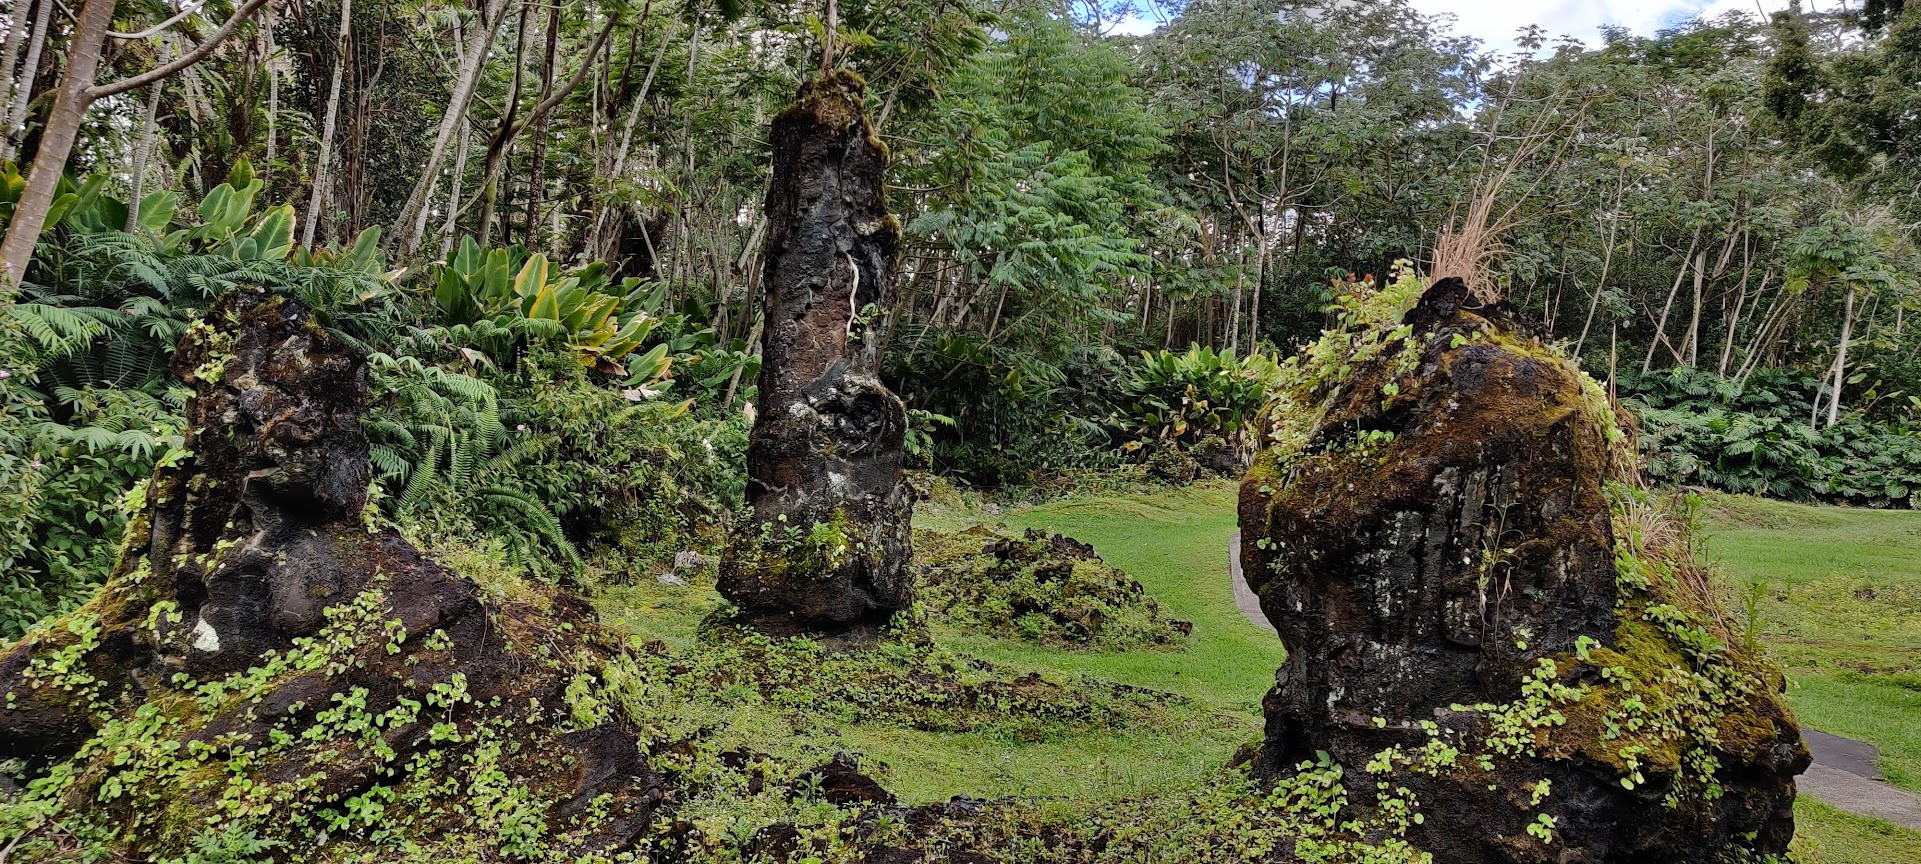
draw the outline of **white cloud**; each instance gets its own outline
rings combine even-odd
[[[1451,13],[1456,17],[1455,32],[1480,38],[1486,48],[1499,50],[1512,48],[1516,31],[1529,24],[1540,24],[1552,38],[1567,34],[1592,46],[1600,41],[1600,28],[1605,25],[1620,26],[1643,36],[1701,14],[1716,15],[1729,10],[1740,9],[1758,14],[1787,7],[1787,0],[1589,0],[1412,0],[1414,7],[1427,14]],[[1839,0],[1815,0],[1813,7],[1828,5]]]
[[[1142,17],[1138,15],[1129,15],[1109,29],[1104,31],[1106,35],[1124,35],[1135,36],[1144,35],[1157,29],[1165,22]]]

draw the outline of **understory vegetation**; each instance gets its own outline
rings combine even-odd
[[[617,717],[648,732],[646,764],[681,791],[648,850],[686,861],[851,860],[860,844],[908,833],[896,818],[829,795],[829,766],[848,759],[905,805],[949,806],[923,842],[1006,847],[1018,861],[1262,860],[1283,835],[1303,862],[1418,862],[1401,823],[1340,824],[1342,765],[1313,764],[1282,784],[1255,783],[1246,767],[1284,649],[1236,610],[1226,566],[1236,501],[1225,478],[1280,475],[1360,364],[1385,357],[1413,371],[1401,317],[1469,234],[1475,308],[1509,309],[1530,351],[1587,369],[1582,410],[1609,428],[1622,407],[1656,490],[1611,488],[1626,624],[1595,660],[1613,687],[1660,693],[1625,709],[1612,689],[1537,681],[1515,704],[1484,706],[1513,736],[1384,755],[1387,767],[1490,760],[1560,744],[1544,717],[1625,724],[1591,755],[1633,786],[1642,769],[1703,759],[1699,729],[1750,697],[1743,675],[1777,657],[1801,721],[1878,745],[1890,784],[1921,792],[1921,568],[1921,350],[1921,109],[1921,3],[1726,15],[1584,43],[1528,26],[1510,50],[1492,50],[1404,1],[1195,0],[1170,6],[1038,0],[602,3],[579,0],[215,0],[187,5],[0,0],[0,366],[0,645],[37,633],[86,647],[35,672],[79,692],[97,610],[156,469],[184,461],[187,389],[173,351],[226,292],[257,287],[295,299],[370,360],[368,528],[389,524],[500,607],[564,612],[609,634],[609,671],[567,688],[565,734]],[[896,297],[853,313],[882,350],[881,377],[907,406],[919,603],[872,652],[731,630],[715,582],[723,543],[743,514],[766,317],[768,122],[818,70],[857,70],[901,229]],[[187,682],[166,705],[114,722],[71,763],[1,762],[0,781],[0,857],[116,856],[131,832],[164,823],[166,864],[277,862],[331,837],[343,860],[534,860],[591,854],[534,812],[494,758],[529,740],[503,729],[455,741],[479,762],[414,765],[455,785],[385,783],[340,802],[168,737],[291,670],[327,668],[384,631],[345,612],[322,639],[229,681]],[[1803,800],[1799,861],[1921,861],[1921,834]],[[399,720],[332,705],[280,731],[374,744]],[[459,844],[428,823],[457,794],[490,804]],[[133,816],[69,820],[76,794]],[[1347,451],[1366,457],[1387,434],[1356,429]],[[126,751],[113,780],[77,770]]]

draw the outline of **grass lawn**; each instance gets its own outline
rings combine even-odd
[[[1751,607],[1765,642],[1788,669],[1790,702],[1804,726],[1873,743],[1882,750],[1881,772],[1893,784],[1921,791],[1921,513],[1810,506],[1739,496],[1711,495],[1706,548],[1723,567],[1742,607]],[[1921,833],[1839,811],[1805,796],[1797,804],[1797,852],[1806,864],[1921,864]]]
[[[864,751],[888,763],[887,783],[909,801],[943,800],[957,793],[989,798],[1010,795],[1056,799],[1071,807],[1177,789],[1227,762],[1241,745],[1259,740],[1261,701],[1284,654],[1277,637],[1248,623],[1235,608],[1227,572],[1227,541],[1234,528],[1234,492],[1231,484],[1216,483],[1183,490],[1120,496],[1077,498],[1006,511],[990,517],[1014,527],[1055,531],[1094,545],[1099,555],[1138,579],[1170,615],[1195,623],[1185,649],[1096,653],[1053,650],[1017,640],[982,637],[937,627],[934,635],[943,646],[1017,672],[1040,671],[1051,677],[1090,676],[1189,697],[1190,709],[1165,718],[1159,728],[1121,731],[1039,742],[881,730],[849,732]],[[943,530],[964,528],[976,521],[968,515],[930,510],[916,524]]]
[[[1100,556],[1139,579],[1170,615],[1194,622],[1193,634],[1182,649],[1103,653],[1066,651],[936,627],[933,636],[948,651],[989,661],[1011,676],[1037,670],[1055,682],[1095,677],[1185,697],[1124,728],[1060,730],[1036,736],[983,733],[944,734],[880,725],[836,724],[808,731],[810,747],[858,753],[888,787],[909,802],[1018,796],[1063,814],[1083,813],[1118,799],[1168,793],[1201,780],[1260,734],[1259,703],[1285,653],[1275,636],[1248,623],[1235,608],[1227,572],[1227,542],[1235,524],[1233,485],[1218,481],[1186,489],[1078,497],[991,513],[923,506],[916,524],[941,530],[960,530],[982,519],[1062,533],[1094,545]],[[1740,595],[1733,613],[1745,619],[1750,605],[1763,637],[1790,668],[1792,704],[1807,725],[1873,742],[1884,750],[1883,772],[1909,789],[1921,786],[1921,514],[1844,510],[1715,495],[1706,545]],[[1805,797],[1798,805],[1797,858],[1806,864],[1921,864],[1921,833],[1850,815]],[[642,640],[659,639],[678,651],[694,649],[696,622],[719,603],[708,580],[682,589],[644,582],[596,597],[604,620]]]
[[[1754,599],[1763,638],[1789,671],[1791,702],[1801,722],[1813,728],[1874,743],[1882,752],[1881,770],[1891,783],[1921,792],[1921,513],[1808,506],[1733,496],[1710,497],[1709,555],[1721,563],[1737,593]]]

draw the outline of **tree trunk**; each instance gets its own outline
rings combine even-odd
[[[333,156],[333,141],[336,132],[344,74],[351,48],[352,0],[341,0],[339,26],[336,41],[336,50],[327,105],[319,146],[319,153],[310,193],[308,210],[302,236],[302,245],[313,246],[317,224],[330,196],[332,179],[330,175]]]
[[[29,25],[29,16],[34,4],[31,0],[15,0],[9,20],[9,28],[5,37],[4,48],[0,48],[0,74],[6,75],[6,80],[0,83],[0,119],[10,116],[13,97],[17,87],[16,67],[20,58],[20,48],[25,43]]]
[[[141,215],[141,203],[145,193],[145,180],[157,129],[157,113],[165,82],[157,82],[150,87],[142,125],[141,137],[136,149],[132,173],[132,190],[124,230],[129,233],[136,231]]]
[[[1855,290],[1851,284],[1847,292],[1844,310],[1844,315],[1834,370],[1834,375],[1827,415],[1827,426],[1831,427],[1837,423],[1846,375],[1847,353],[1849,348],[1854,320]]]
[[[488,46],[504,18],[508,0],[486,0],[483,20],[474,28],[464,48],[462,64],[421,175],[409,195],[394,223],[395,247],[401,254],[410,254],[416,250],[422,238],[423,229],[419,222],[458,126],[465,121],[466,112],[489,56]]]
[[[106,34],[112,20],[114,0],[82,0],[71,37],[67,71],[62,80],[30,172],[0,250],[0,266],[4,266],[4,279],[0,279],[0,297],[10,297],[20,284],[41,235],[67,159],[92,98],[88,92],[97,71]],[[15,112],[23,117],[24,94]]]
[[[523,244],[529,249],[537,249],[539,219],[543,196],[544,172],[546,153],[548,112],[532,118],[534,125],[525,233]],[[554,69],[556,60],[560,12],[557,4],[549,10],[541,75],[540,95],[537,104],[546,102],[554,90]],[[583,67],[591,65],[595,57],[589,56],[582,59]]]
[[[1692,311],[1689,327],[1685,335],[1681,353],[1681,362],[1691,369],[1696,365],[1698,350],[1699,335],[1704,299],[1703,293],[1705,270],[1705,248],[1697,251],[1694,264],[1693,293]]]
[[[1654,356],[1660,345],[1666,342],[1665,333],[1665,326],[1680,286],[1687,273],[1688,266],[1685,262],[1687,257],[1692,255],[1699,242],[1698,229],[1691,240],[1687,255],[1684,255],[1684,263],[1678,271],[1656,324],[1655,332],[1650,341],[1648,352],[1641,371],[1644,375],[1650,372]]]
[[[50,25],[54,3],[50,0],[43,0],[38,6],[27,54],[21,69],[18,86],[5,117],[4,141],[0,141],[0,159],[13,159],[18,153],[17,149],[32,97],[40,60]],[[99,46],[97,42],[94,50],[97,64]],[[73,68],[70,58],[69,69]]]
[[[103,86],[94,83],[114,9],[114,0],[85,0],[76,15],[69,42],[67,71],[63,76],[26,183],[0,249],[0,301],[6,300],[22,281],[43,230],[68,157],[88,108],[96,100],[151,85],[207,57],[246,20],[262,6],[266,0],[250,0],[236,9],[232,17],[197,46],[176,59],[144,72]]]
[[[458,134],[455,149],[455,161],[450,182],[451,187],[446,216],[440,231],[442,240],[440,259],[445,260],[451,256],[456,239],[458,218],[461,214],[461,200],[471,134],[471,124],[462,124]]]
[[[524,60],[527,44],[529,8],[523,4],[520,11],[516,37],[514,59],[515,67],[494,133],[490,138],[483,166],[480,196],[481,210],[477,225],[478,243],[482,248],[489,244],[492,234],[503,164],[507,148],[512,144],[524,75]]]

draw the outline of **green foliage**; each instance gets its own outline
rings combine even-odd
[[[1280,366],[1271,358],[1257,353],[1240,359],[1231,352],[1195,345],[1182,355],[1167,351],[1145,352],[1132,375],[1123,384],[1119,410],[1113,420],[1131,440],[1123,448],[1134,451],[1150,440],[1169,442],[1190,448],[1211,436],[1224,440],[1244,465],[1257,437],[1258,418],[1281,383]]]
[[[1822,383],[1794,372],[1761,372],[1740,383],[1705,372],[1678,368],[1648,376],[1631,376],[1621,381],[1620,392],[1641,423],[1640,441],[1651,477],[1668,484],[1691,485],[1797,500],[1819,500],[1878,507],[1913,507],[1921,486],[1921,433],[1907,420],[1874,421],[1854,412],[1832,427],[1815,428]]]
[[[610,282],[604,261],[559,274],[543,255],[515,247],[483,250],[470,238],[463,238],[457,256],[432,271],[432,296],[440,323],[450,326],[489,324],[493,332],[524,332],[560,341],[579,353],[581,364],[617,373],[625,372],[621,364],[645,342],[659,321],[649,311],[660,306],[663,288],[645,288],[632,277],[616,288]],[[663,376],[665,349],[657,346],[654,352],[635,361],[637,374],[651,380]],[[495,340],[481,340],[497,354],[505,355],[508,347]]]
[[[1193,624],[1167,618],[1159,602],[1128,574],[1106,563],[1088,547],[1070,538],[1028,530],[1024,537],[1010,536],[983,526],[948,535],[918,530],[915,537],[916,554],[923,563],[919,599],[932,615],[965,632],[1017,638],[1048,646],[1113,651],[1182,644]]]

